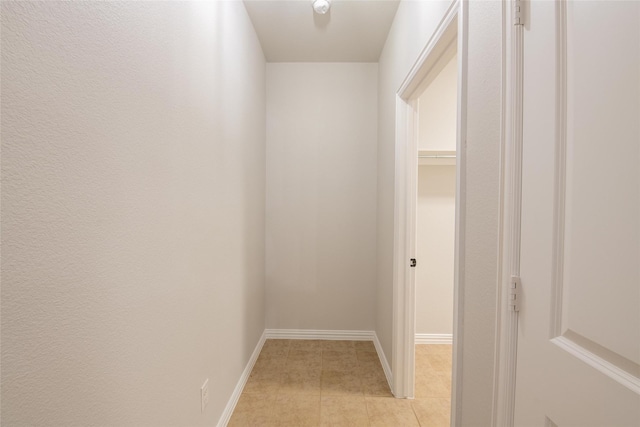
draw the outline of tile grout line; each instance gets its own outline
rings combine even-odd
[[[415,418],[416,418],[417,421],[419,426],[422,427],[423,425],[421,421],[416,412],[415,408],[412,401],[410,404],[410,405]]]

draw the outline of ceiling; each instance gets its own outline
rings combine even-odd
[[[314,14],[311,0],[244,0],[247,11],[260,40],[267,62],[377,62],[385,42],[400,0],[333,0],[330,11],[325,15]]]

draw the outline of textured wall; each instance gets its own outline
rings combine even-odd
[[[491,421],[497,302],[500,226],[501,133],[502,95],[502,6],[500,2],[489,1],[485,2],[469,2],[467,114],[466,209],[464,268],[464,328],[462,366],[464,377],[459,389],[461,404],[459,418],[460,425],[489,425]]]
[[[8,426],[39,425],[63,426],[84,425],[215,425],[264,328],[265,62],[257,39],[241,2],[2,2],[2,424]],[[200,385],[209,377],[211,407],[200,413]]]
[[[377,64],[357,63],[270,63],[267,67],[267,294],[267,328],[306,329],[373,330],[376,280],[376,213]]]

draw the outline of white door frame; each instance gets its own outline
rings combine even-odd
[[[503,2],[503,61],[504,67],[502,103],[503,135],[501,181],[501,234],[500,285],[497,290],[498,310],[496,320],[496,350],[494,362],[494,386],[492,427],[513,427],[515,410],[516,370],[518,331],[518,312],[511,309],[509,297],[513,277],[520,277],[520,258],[522,178],[523,128],[524,30],[528,23],[528,5],[524,2],[518,2],[517,6],[523,8],[520,19],[516,25],[515,1]]]
[[[394,300],[393,323],[393,392],[397,398],[414,398],[415,354],[415,272],[409,266],[409,259],[415,257],[417,173],[417,137],[416,133],[417,97],[421,89],[420,85],[453,41],[457,39],[458,65],[457,143],[455,246],[453,354],[452,401],[452,425],[456,425],[458,414],[456,403],[461,392],[461,382],[462,322],[464,278],[464,244],[466,185],[465,179],[466,157],[465,143],[466,139],[466,104],[467,58],[467,1],[457,0],[452,3],[430,39],[401,85],[396,97],[395,194],[394,239],[394,277],[393,294]]]

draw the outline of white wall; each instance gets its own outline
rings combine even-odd
[[[467,219],[463,229],[466,247],[463,253],[461,269],[465,286],[461,299],[464,303],[461,314],[465,321],[459,348],[465,348],[461,363],[463,379],[457,388],[458,396],[459,425],[491,425],[497,277],[498,266],[499,194],[501,130],[500,124],[501,100],[502,2],[471,1],[464,4],[468,6],[468,62],[466,163],[466,205],[463,212]],[[396,92],[447,9],[449,2],[403,0],[400,5],[379,63],[378,216],[378,284],[376,316],[376,330],[388,360],[392,357],[393,247],[395,116]]]
[[[424,165],[419,167],[418,176],[417,221],[417,254],[418,264],[416,268],[416,334],[452,334],[453,320],[454,249],[455,233],[455,202],[456,166]]]
[[[456,151],[457,110],[457,80],[458,76],[457,63],[457,55],[454,55],[431,82],[419,98],[419,113],[418,146],[419,150],[444,151]]]
[[[84,425],[215,425],[264,328],[265,64],[263,53],[241,2],[2,2],[2,424],[8,426],[37,425],[63,426]],[[210,405],[203,415],[200,411],[200,385],[209,377]]]
[[[268,63],[267,68],[267,319],[267,328],[365,330],[374,330],[374,306],[376,274],[376,164],[377,118],[377,64],[361,63]]]

